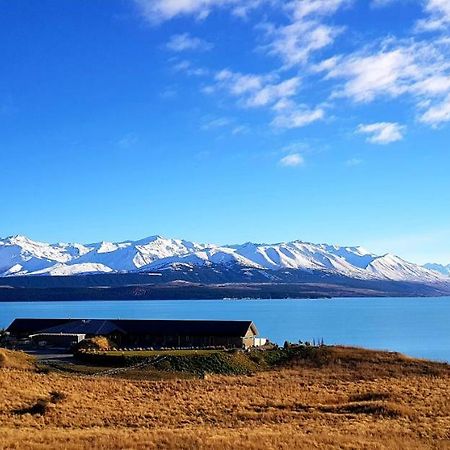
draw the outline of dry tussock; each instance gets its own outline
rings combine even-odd
[[[33,358],[25,353],[21,352],[12,351],[0,348],[0,369],[24,369],[22,370],[30,369],[30,370],[34,368],[34,358]]]
[[[365,355],[358,350],[337,350],[338,358],[327,365],[308,365],[300,361],[278,370],[257,373],[250,376],[234,376],[213,375],[205,379],[185,379],[161,381],[137,381],[112,378],[75,377],[52,373],[47,374],[14,369],[0,370],[0,433],[2,437],[0,448],[104,448],[257,449],[262,448],[311,449],[387,449],[450,449],[450,370],[448,366],[406,359],[398,355],[369,353]],[[54,390],[63,396],[43,413],[33,414],[29,412],[17,414],[18,410],[32,407],[41,399],[51,400]],[[400,377],[402,364],[405,372]],[[344,352],[350,359],[344,361]]]

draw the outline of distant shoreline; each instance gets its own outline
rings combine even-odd
[[[446,285],[442,288],[438,285],[426,285],[415,283],[391,282],[381,282],[377,284],[357,283],[351,285],[332,283],[294,283],[290,284],[272,283],[237,283],[219,284],[173,283],[118,286],[56,286],[50,287],[0,286],[0,302],[77,301],[172,300],[213,300],[222,299],[229,301],[240,299],[308,299],[384,297],[441,297],[450,296],[450,291]]]

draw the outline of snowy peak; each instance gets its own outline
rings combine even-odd
[[[33,275],[73,275],[99,273],[149,272],[175,269],[181,267],[194,269],[210,266],[256,269],[263,271],[296,270],[312,273],[320,272],[360,279],[409,281],[433,283],[446,281],[450,283],[450,267],[422,267],[390,254],[378,256],[361,247],[341,246],[325,244],[314,244],[298,240],[290,242],[273,244],[259,244],[250,242],[236,245],[223,245],[205,244],[177,239],[171,239],[156,235],[135,241],[109,242],[104,241],[90,244],[65,243],[51,244],[34,241],[24,236],[18,235],[0,239],[0,276]]]
[[[387,254],[377,258],[367,266],[367,270],[376,276],[398,281],[402,280],[417,281],[423,281],[436,282],[440,281],[444,278],[441,274],[412,263],[410,263],[392,254]]]
[[[33,275],[40,275],[63,276],[67,276],[83,274],[108,273],[113,272],[113,270],[101,264],[89,263],[82,263],[78,264],[56,264],[48,268],[33,272]]]
[[[446,265],[433,263],[428,263],[423,266],[424,268],[440,273],[440,274],[445,276],[450,277],[450,264]]]

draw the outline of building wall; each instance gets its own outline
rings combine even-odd
[[[84,338],[84,335],[60,335],[57,334],[53,335],[35,335],[32,340],[37,344],[45,346],[52,346],[62,348],[69,348],[78,343]]]
[[[170,347],[174,348],[179,347],[201,347],[199,348],[212,347],[241,348],[243,345],[243,340],[241,337],[231,336],[171,336],[134,335],[130,334],[123,337],[121,344],[123,346],[152,347],[158,348],[161,347]]]

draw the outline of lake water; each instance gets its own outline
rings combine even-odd
[[[323,339],[326,344],[339,344],[359,346],[375,349],[398,351],[413,356],[450,362],[450,297],[443,298],[363,298],[320,300],[221,300],[133,301],[25,302],[0,302],[0,327],[6,327],[15,317],[28,317],[32,318],[47,317],[98,318],[180,319],[253,320],[260,331],[260,335],[280,344],[287,340],[293,342],[319,340]]]

